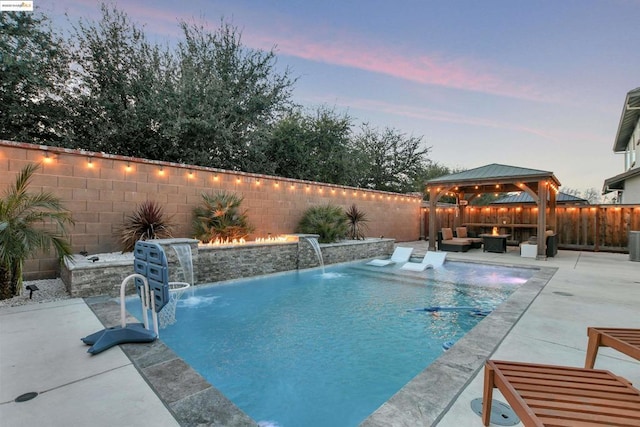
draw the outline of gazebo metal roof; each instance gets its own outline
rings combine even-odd
[[[528,193],[524,192],[519,192],[521,193],[509,195],[505,197],[501,198],[490,203],[490,204],[494,205],[499,204],[529,204],[534,203],[533,199]],[[589,204],[588,200],[562,192],[559,192],[557,195],[556,200],[558,204]]]
[[[432,179],[426,182],[427,187],[434,185],[439,186],[452,186],[457,187],[455,192],[464,193],[507,192],[522,191],[522,184],[529,183],[531,190],[537,192],[537,184],[541,181],[550,182],[556,190],[560,187],[560,183],[552,172],[534,169],[498,164],[491,164],[484,166],[453,174]]]

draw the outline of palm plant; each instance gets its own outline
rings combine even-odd
[[[66,232],[65,225],[74,224],[70,212],[63,208],[61,201],[50,192],[29,193],[28,188],[34,174],[39,168],[40,164],[28,164],[18,174],[14,184],[6,189],[3,197],[0,201],[0,299],[7,299],[21,294],[22,290],[24,261],[39,251],[49,252],[52,245],[55,249],[59,258],[70,256],[72,252],[70,244],[65,240]]]
[[[322,243],[329,243],[337,241],[345,237],[348,230],[347,219],[341,207],[329,205],[317,206],[311,207],[305,212],[296,229],[296,232],[302,233],[319,234],[318,242]]]
[[[368,220],[365,213],[359,210],[355,204],[353,204],[344,212],[347,218],[348,226],[348,237],[353,240],[364,240],[366,236],[365,232],[368,230],[368,225],[365,223],[369,221]]]
[[[139,205],[134,213],[127,217],[124,223],[118,230],[122,252],[132,252],[137,241],[142,240],[171,238],[173,225],[170,218],[166,219],[163,210],[161,206],[155,202],[150,200],[143,202]]]
[[[223,241],[230,241],[244,239],[253,231],[253,226],[249,224],[246,211],[241,211],[240,207],[244,198],[235,194],[223,191],[213,195],[205,193],[202,194],[203,205],[196,207],[193,211],[193,217],[192,226],[195,238],[203,242],[211,242],[217,239]]]

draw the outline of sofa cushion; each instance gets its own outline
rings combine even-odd
[[[465,227],[457,227],[456,229],[456,233],[458,238],[464,238],[468,237],[467,228]]]
[[[447,240],[446,243],[448,244],[465,246],[463,245],[471,245],[471,241],[467,239],[455,238],[450,239],[452,240]]]
[[[442,228],[442,239],[445,240],[449,240],[453,239],[453,232],[451,228]]]

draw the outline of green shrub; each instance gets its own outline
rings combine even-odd
[[[198,239],[203,242],[212,242],[218,239],[222,241],[230,241],[244,239],[253,231],[253,227],[249,224],[246,212],[239,209],[244,198],[233,193],[228,193],[223,191],[213,195],[202,193],[203,205],[195,208],[193,211],[192,229],[193,227],[194,238]]]
[[[347,218],[341,207],[329,205],[311,207],[305,212],[296,229],[297,233],[318,234],[320,243],[328,243],[335,242],[346,237],[348,230]]]
[[[348,237],[353,240],[364,240],[366,236],[365,232],[368,230],[368,225],[365,223],[369,221],[368,220],[365,213],[359,210],[354,203],[350,208],[345,211],[345,216],[346,214],[348,225]]]
[[[130,252],[134,250],[135,245],[138,240],[143,240],[169,238],[173,237],[172,232],[173,225],[170,218],[166,219],[162,207],[154,201],[145,201],[138,206],[134,213],[128,216],[117,232],[119,234],[120,244],[122,252]]]

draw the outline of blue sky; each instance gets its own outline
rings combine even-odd
[[[640,0],[587,0],[499,1],[355,0],[329,1],[293,0],[217,0],[165,1],[130,0],[113,2],[144,28],[148,37],[170,42],[179,38],[178,20],[205,20],[213,31],[223,18],[240,29],[245,47],[276,50],[280,69],[289,68],[296,81],[293,100],[312,110],[323,104],[349,114],[358,123],[367,122],[380,128],[391,127],[413,136],[422,136],[433,160],[448,167],[468,169],[494,163],[553,171],[565,188],[601,190],[604,179],[623,172],[623,157],[611,151],[626,93],[640,85],[640,53],[638,49],[638,23]],[[37,0],[33,3],[60,25],[65,25],[64,12],[72,18],[99,19],[99,3],[89,0]]]

